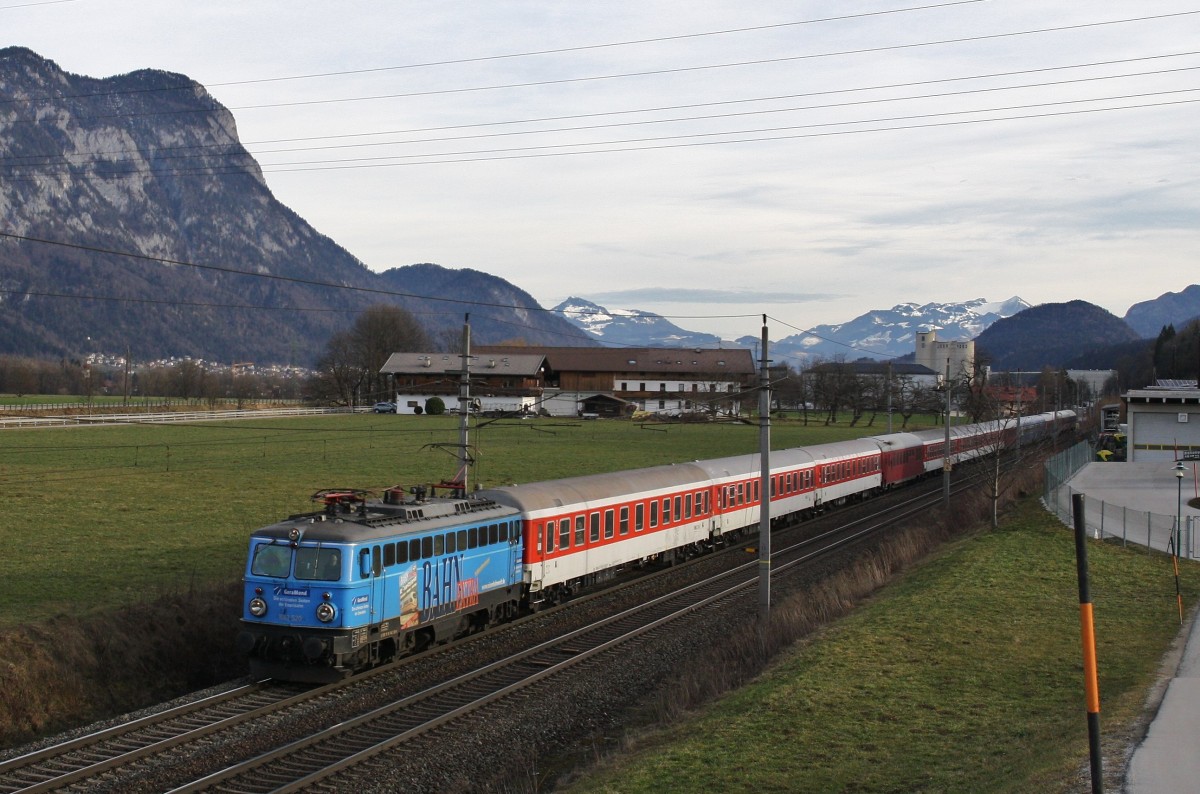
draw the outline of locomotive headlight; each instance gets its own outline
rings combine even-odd
[[[336,612],[334,606],[326,602],[323,602],[316,607],[316,616],[318,620],[324,623],[329,623],[334,619]]]
[[[266,614],[268,609],[266,602],[262,599],[257,597],[250,600],[248,607],[249,611],[254,617],[262,617]]]

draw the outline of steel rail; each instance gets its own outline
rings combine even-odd
[[[309,788],[324,780],[513,694],[547,681],[698,611],[741,594],[756,584],[757,561],[750,561],[621,612],[585,628],[578,629],[391,704],[173,790],[172,794],[199,791],[257,792],[290,792]],[[872,517],[851,521],[837,530],[793,544],[771,556],[781,561],[773,575],[780,575],[802,563],[839,550],[941,501],[939,493],[907,499],[899,512],[889,511],[889,518],[865,525]]]

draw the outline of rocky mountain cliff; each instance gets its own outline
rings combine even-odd
[[[130,352],[137,360],[175,355],[223,360],[306,364],[317,357],[331,333],[349,325],[364,306],[385,301],[414,311],[433,336],[460,327],[464,313],[470,311],[474,338],[483,344],[514,340],[548,344],[591,344],[571,325],[539,308],[534,298],[501,279],[473,270],[449,270],[428,264],[376,273],[274,198],[256,162],[240,144],[234,119],[201,85],[181,75],[149,69],[103,80],[73,75],[25,48],[0,49],[0,328],[0,354],[69,356],[91,351]],[[471,300],[532,308],[517,312],[468,305]]]

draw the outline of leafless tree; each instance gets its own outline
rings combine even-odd
[[[379,400],[389,395],[390,389],[387,379],[380,371],[392,352],[430,350],[430,341],[425,331],[410,313],[398,307],[378,304],[365,310],[350,329],[333,334],[317,365],[318,373],[309,385],[309,397],[315,400],[347,405]]]

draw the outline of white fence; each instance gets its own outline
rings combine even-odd
[[[1170,553],[1177,551],[1180,556],[1196,559],[1195,516],[1185,516],[1182,527],[1177,527],[1177,517],[1132,508],[1083,495],[1085,527],[1088,534],[1097,539],[1118,539],[1123,545],[1131,543]],[[1085,465],[1093,460],[1094,452],[1088,442],[1083,442],[1047,461],[1043,504],[1068,526],[1073,526],[1072,499],[1074,492],[1069,483],[1070,478]]]
[[[18,429],[39,427],[133,423],[161,423],[229,420],[251,418],[263,418],[350,413],[360,413],[371,409],[365,407],[353,408],[310,408],[296,406],[264,409],[242,410],[221,410],[115,413],[67,415],[52,415],[33,417],[0,417],[0,429]]]

